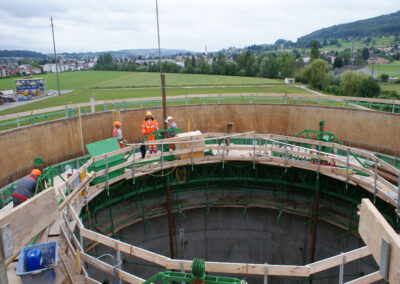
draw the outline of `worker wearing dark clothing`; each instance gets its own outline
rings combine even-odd
[[[36,169],[34,169],[29,176],[27,176],[21,179],[12,195],[13,199],[13,206],[15,207],[33,196],[34,196],[36,188],[38,178],[41,174],[40,170]]]

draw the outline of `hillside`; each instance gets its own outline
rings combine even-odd
[[[48,57],[47,56],[47,55],[37,52],[25,50],[0,50],[0,57],[19,57],[36,58],[40,58],[40,59]]]
[[[394,35],[400,35],[400,11],[397,12],[372,18],[349,23],[331,26],[331,27],[320,29],[302,37],[298,38],[298,42],[301,42],[315,40],[336,39],[350,37],[364,37],[369,36],[374,37]]]

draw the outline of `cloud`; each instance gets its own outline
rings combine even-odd
[[[277,1],[251,0],[247,1],[223,0],[214,1],[206,0],[159,0],[159,11],[161,42],[162,48],[176,48],[200,51],[207,45],[209,50],[217,50],[231,46],[241,47],[253,44],[272,43],[280,38],[292,40],[318,29],[336,24],[344,23],[394,12],[398,9],[398,0],[377,1],[373,0],[338,0],[333,2],[324,0],[285,0]],[[0,40],[2,49],[25,49],[46,52],[52,52],[50,17],[54,17],[57,48],[58,52],[98,51],[157,47],[157,37],[155,7],[155,0],[115,0],[111,1],[101,0],[40,1],[20,0],[3,0],[0,9]]]

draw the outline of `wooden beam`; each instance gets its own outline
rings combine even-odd
[[[102,284],[102,283],[88,276],[83,277],[85,278],[85,283],[88,284]]]
[[[149,251],[117,240],[111,238],[84,228],[80,228],[80,232],[81,236],[91,240],[102,244],[111,248],[115,248],[115,244],[117,244],[120,251],[125,253],[153,263],[157,264],[161,266],[165,266],[168,257],[163,256]]]
[[[113,275],[113,267],[109,264],[105,262],[95,258],[83,252],[80,253],[81,258],[89,264],[103,271],[112,275]],[[139,284],[145,282],[145,280],[141,278],[124,271],[120,269],[116,268],[117,276],[124,281],[129,282],[127,283]]]
[[[255,264],[239,263],[217,262],[213,262],[205,261],[205,271],[208,273],[219,273],[234,274],[257,275],[265,275],[265,268],[268,267],[269,269],[269,275],[283,276],[304,277],[308,277],[310,274],[310,268],[307,266],[276,265]],[[180,270],[181,264],[182,264],[183,269],[187,271],[191,271],[192,261],[184,260],[178,260],[168,259],[165,269]]]
[[[365,257],[371,254],[370,249],[366,246],[364,246],[364,247],[328,258],[309,264],[310,269],[310,273],[313,274],[332,268],[338,266],[343,263],[344,257],[346,257],[346,263]]]
[[[377,281],[382,280],[383,278],[380,272],[378,271],[353,280],[345,283],[346,284],[368,284],[373,283]]]
[[[363,240],[369,248],[376,262],[380,265],[381,257],[381,245],[383,236],[390,244],[390,249],[389,268],[388,281],[391,283],[400,283],[400,269],[399,265],[400,261],[400,238],[389,224],[372,203],[369,199],[362,199],[360,210],[359,232]]]
[[[57,208],[57,203],[54,188],[49,188],[35,196],[20,204],[20,205],[8,212],[0,218],[0,227],[8,224],[11,231],[14,251],[15,252],[14,256],[7,259],[6,264],[9,264],[22,248],[38,234],[44,229],[55,221],[59,216],[59,212]]]
[[[67,198],[64,200],[62,202],[58,207],[60,211],[66,206],[68,202],[74,198],[81,190],[85,188],[88,183],[92,180],[95,175],[95,173],[94,172],[90,172],[85,178],[80,184],[80,185],[67,195]]]

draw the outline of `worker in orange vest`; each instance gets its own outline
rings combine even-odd
[[[151,112],[147,111],[145,120],[143,121],[142,126],[142,133],[145,137],[145,138],[149,137],[147,141],[151,141],[155,140],[155,135],[153,134],[151,135],[152,132],[157,131],[159,130],[159,126],[157,120],[153,117]],[[155,145],[149,145],[149,152],[150,154],[155,153],[157,153],[157,145],[153,144]]]
[[[121,149],[125,147],[126,141],[123,137],[121,127],[121,122],[119,121],[115,121],[114,124],[113,135],[118,141],[119,145]]]

